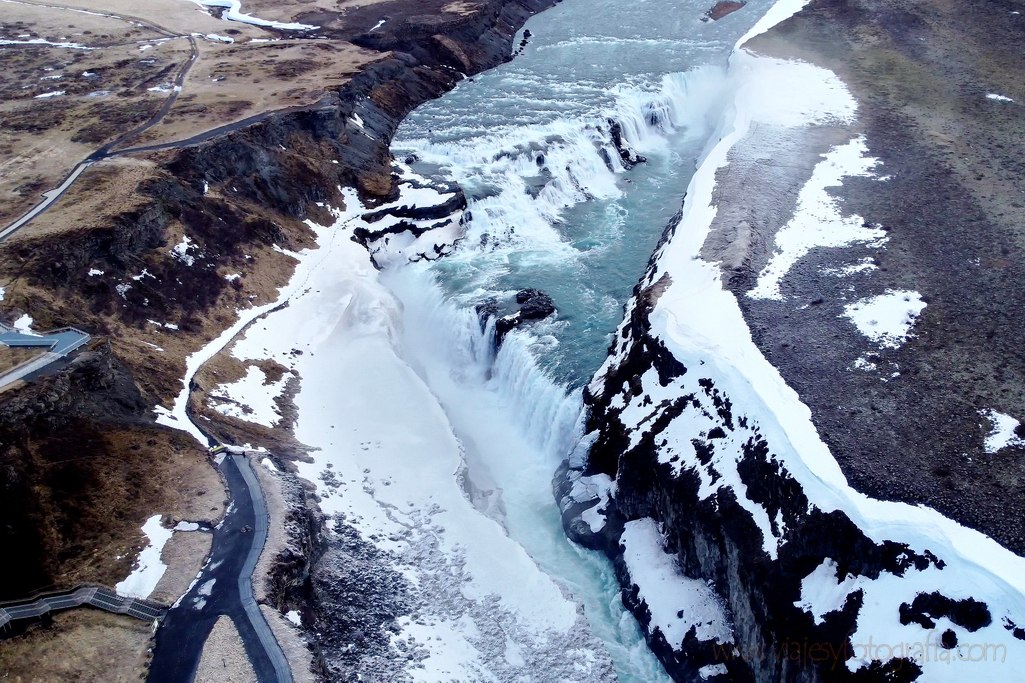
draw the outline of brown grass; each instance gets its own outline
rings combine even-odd
[[[53,624],[32,626],[22,635],[0,642],[0,680],[12,683],[53,683],[57,681],[101,681],[113,683],[142,680],[145,674],[151,637],[151,626],[146,622],[89,608],[78,608],[53,614]]]

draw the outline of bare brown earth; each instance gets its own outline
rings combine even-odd
[[[212,683],[246,683],[255,680],[255,673],[245,652],[241,638],[234,624],[228,616],[221,616],[214,626],[207,640],[196,674],[196,680]]]
[[[42,351],[38,349],[22,348],[12,348],[0,345],[0,372],[5,372],[18,366],[38,356]]]
[[[94,335],[92,347],[38,379],[0,393],[0,546],[19,555],[20,563],[0,565],[0,600],[84,581],[113,584],[126,576],[142,542],[141,525],[155,513],[170,519],[213,519],[223,510],[223,489],[201,446],[185,435],[154,423],[154,407],[168,407],[181,388],[186,358],[235,322],[239,310],[271,301],[290,276],[295,262],[283,253],[313,246],[307,219],[330,225],[328,206],[343,207],[339,186],[354,186],[370,204],[394,192],[387,142],[399,120],[415,105],[452,87],[461,73],[473,74],[507,56],[514,27],[544,3],[529,0],[333,2],[243,2],[243,11],[270,19],[318,24],[314,37],[231,22],[181,0],[78,0],[76,7],[124,14],[129,20],[44,8],[25,0],[4,5],[0,37],[15,40],[21,35],[100,48],[1,46],[0,59],[0,226],[21,213],[89,153],[131,129],[167,100],[166,86],[192,50],[185,36],[194,33],[199,56],[166,119],[132,144],[180,139],[215,129],[215,135],[184,147],[106,159],[89,167],[65,195],[36,220],[0,244],[0,319],[8,322],[27,312],[40,330],[74,324]],[[301,455],[286,429],[260,431],[250,423],[201,412],[220,439],[265,444],[279,454]],[[299,594],[312,549],[308,534],[278,574],[270,600],[281,605],[283,589]],[[244,369],[216,363],[198,377],[199,395]],[[206,549],[171,543],[185,565],[200,561]],[[86,679],[100,679],[98,660],[77,656],[71,641],[65,643],[68,658],[95,667]],[[359,106],[371,135],[349,122]],[[218,128],[255,114],[268,115],[234,129]],[[143,645],[124,644],[127,660],[145,651]],[[35,100],[35,95],[59,90],[65,94]],[[206,37],[213,33],[236,41],[230,44]],[[133,16],[158,27],[140,29]]]
[[[4,641],[0,651],[0,680],[12,683],[52,683],[56,681],[97,681],[96,672],[103,671],[102,680],[117,683],[140,680],[140,675],[145,669],[151,637],[151,625],[143,621],[86,608],[56,613],[49,624],[35,626],[23,634]]]

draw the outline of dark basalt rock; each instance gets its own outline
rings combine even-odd
[[[520,315],[525,319],[542,319],[554,313],[556,309],[553,301],[550,296],[540,290],[529,288],[517,292],[516,297],[516,303],[521,304]]]
[[[619,155],[623,165],[626,169],[630,169],[639,163],[648,161],[644,156],[638,154],[628,146],[623,137],[621,124],[616,120],[609,118],[607,121],[609,126],[611,139]]]
[[[528,288],[517,292],[515,299],[520,308],[515,312],[498,318],[495,325],[496,333],[496,345],[500,345],[508,332],[519,326],[525,321],[543,319],[553,314],[556,310],[554,302],[549,295],[539,289]],[[489,300],[477,306],[478,315],[482,315],[482,311],[492,316],[497,316],[499,309],[499,303],[494,300]],[[487,319],[483,316],[482,321]]]

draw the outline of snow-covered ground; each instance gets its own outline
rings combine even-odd
[[[1008,680],[1008,663],[1025,656],[1025,643],[1012,635],[1013,626],[1025,624],[1025,560],[980,533],[966,528],[928,508],[875,500],[851,488],[811,421],[811,413],[754,344],[737,301],[721,282],[719,266],[700,260],[701,249],[718,209],[713,202],[716,172],[728,164],[729,150],[756,125],[763,136],[775,126],[784,132],[817,123],[850,123],[857,107],[841,81],[831,72],[811,65],[760,57],[739,49],[730,62],[736,97],[689,187],[681,221],[673,237],[657,254],[657,263],[645,284],[654,284],[666,273],[672,278],[648,317],[652,335],[688,368],[700,368],[663,385],[653,369],[641,377],[643,392],[634,396],[627,386],[612,402],[624,406],[623,422],[642,433],[653,418],[651,410],[687,394],[703,395],[695,375],[713,378],[716,388],[732,402],[732,413],[751,420],[731,428],[706,464],[697,459],[689,439],[716,426],[714,407],[688,409],[661,432],[660,460],[697,471],[702,478],[700,498],[729,487],[762,531],[765,552],[774,559],[787,536],[781,521],[747,497],[737,465],[742,443],[758,428],[782,466],[799,483],[811,504],[823,511],[842,510],[872,541],[904,543],[915,553],[932,552],[942,561],[898,575],[883,571],[877,578],[839,576],[828,560],[806,577],[800,604],[817,619],[843,605],[850,592],[862,590],[864,602],[852,640],[855,655],[845,663],[851,670],[895,656],[911,656],[924,670],[927,681]],[[900,343],[924,304],[915,292],[895,292],[885,298],[860,303],[848,311],[853,322],[881,344]],[[956,600],[971,598],[986,603],[993,619],[986,625],[970,632],[942,616],[933,630],[900,621],[897,606],[934,591]],[[834,150],[820,166],[801,199],[817,195],[821,221],[846,229],[821,191],[844,175],[867,172],[871,166],[855,139],[846,150]],[[793,238],[785,229],[759,294],[778,296],[777,280],[805,248],[803,241],[820,244],[831,237],[812,225]],[[605,371],[621,362],[629,342],[621,340],[591,389],[598,394]],[[642,593],[661,597],[659,577],[648,577],[642,569],[635,578]],[[784,18],[801,7],[801,1],[783,0],[768,14]],[[943,629],[954,630],[960,645],[943,651],[938,642]],[[1009,421],[994,417],[993,446],[1006,438]],[[850,163],[830,169],[832,155],[850,152]],[[800,214],[789,227],[799,230]]]
[[[312,448],[312,462],[299,464],[299,474],[316,484],[323,512],[339,516],[395,559],[396,567],[417,589],[416,610],[398,620],[402,628],[394,637],[397,658],[404,648],[419,653],[410,673],[418,680],[486,680],[556,676],[563,680],[601,680],[609,668],[608,656],[591,636],[575,601],[508,536],[500,523],[476,509],[466,492],[464,448],[436,397],[405,358],[401,344],[401,310],[398,301],[381,282],[364,249],[351,240],[353,228],[364,224],[359,217],[364,210],[353,192],[345,192],[347,211],[338,213],[334,227],[316,227],[319,249],[299,255],[301,265],[289,287],[288,306],[254,322],[231,350],[241,359],[269,358],[299,373],[303,385],[295,401],[298,409],[297,438]]]

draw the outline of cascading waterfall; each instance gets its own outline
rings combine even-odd
[[[756,13],[737,13],[726,22],[702,22],[705,0],[656,0],[626,4],[611,0],[567,1],[545,13],[544,27],[529,25],[534,37],[514,61],[466,82],[442,98],[417,109],[401,126],[392,148],[418,175],[460,185],[468,197],[463,236],[451,255],[433,262],[392,266],[381,278],[403,306],[402,354],[436,396],[462,446],[471,499],[481,512],[495,518],[547,573],[558,578],[584,607],[593,631],[606,642],[622,681],[665,681],[665,673],[645,644],[634,618],[622,607],[617,583],[606,560],[567,541],[550,487],[555,468],[574,451],[583,451],[581,388],[602,362],[623,308],[668,219],[677,211],[681,196],[729,98],[724,64],[734,43],[758,18]],[[557,315],[510,332],[496,353],[493,321],[482,329],[475,307],[489,298],[508,305],[518,289],[539,287],[555,300]]]
[[[493,353],[494,324],[482,328],[475,313],[446,299],[433,274],[421,263],[382,272],[382,281],[403,305],[401,341],[404,359],[416,370],[437,397],[463,447],[467,473],[474,490],[467,493],[480,512],[496,519],[546,573],[556,578],[583,605],[593,632],[605,642],[622,681],[650,682],[667,680],[663,669],[648,648],[635,621],[621,603],[618,584],[603,556],[571,544],[562,531],[560,514],[552,500],[551,479],[558,462],[567,455],[580,435],[581,395],[555,383],[539,365],[530,348],[529,335],[515,332],[508,335],[497,354]]]

